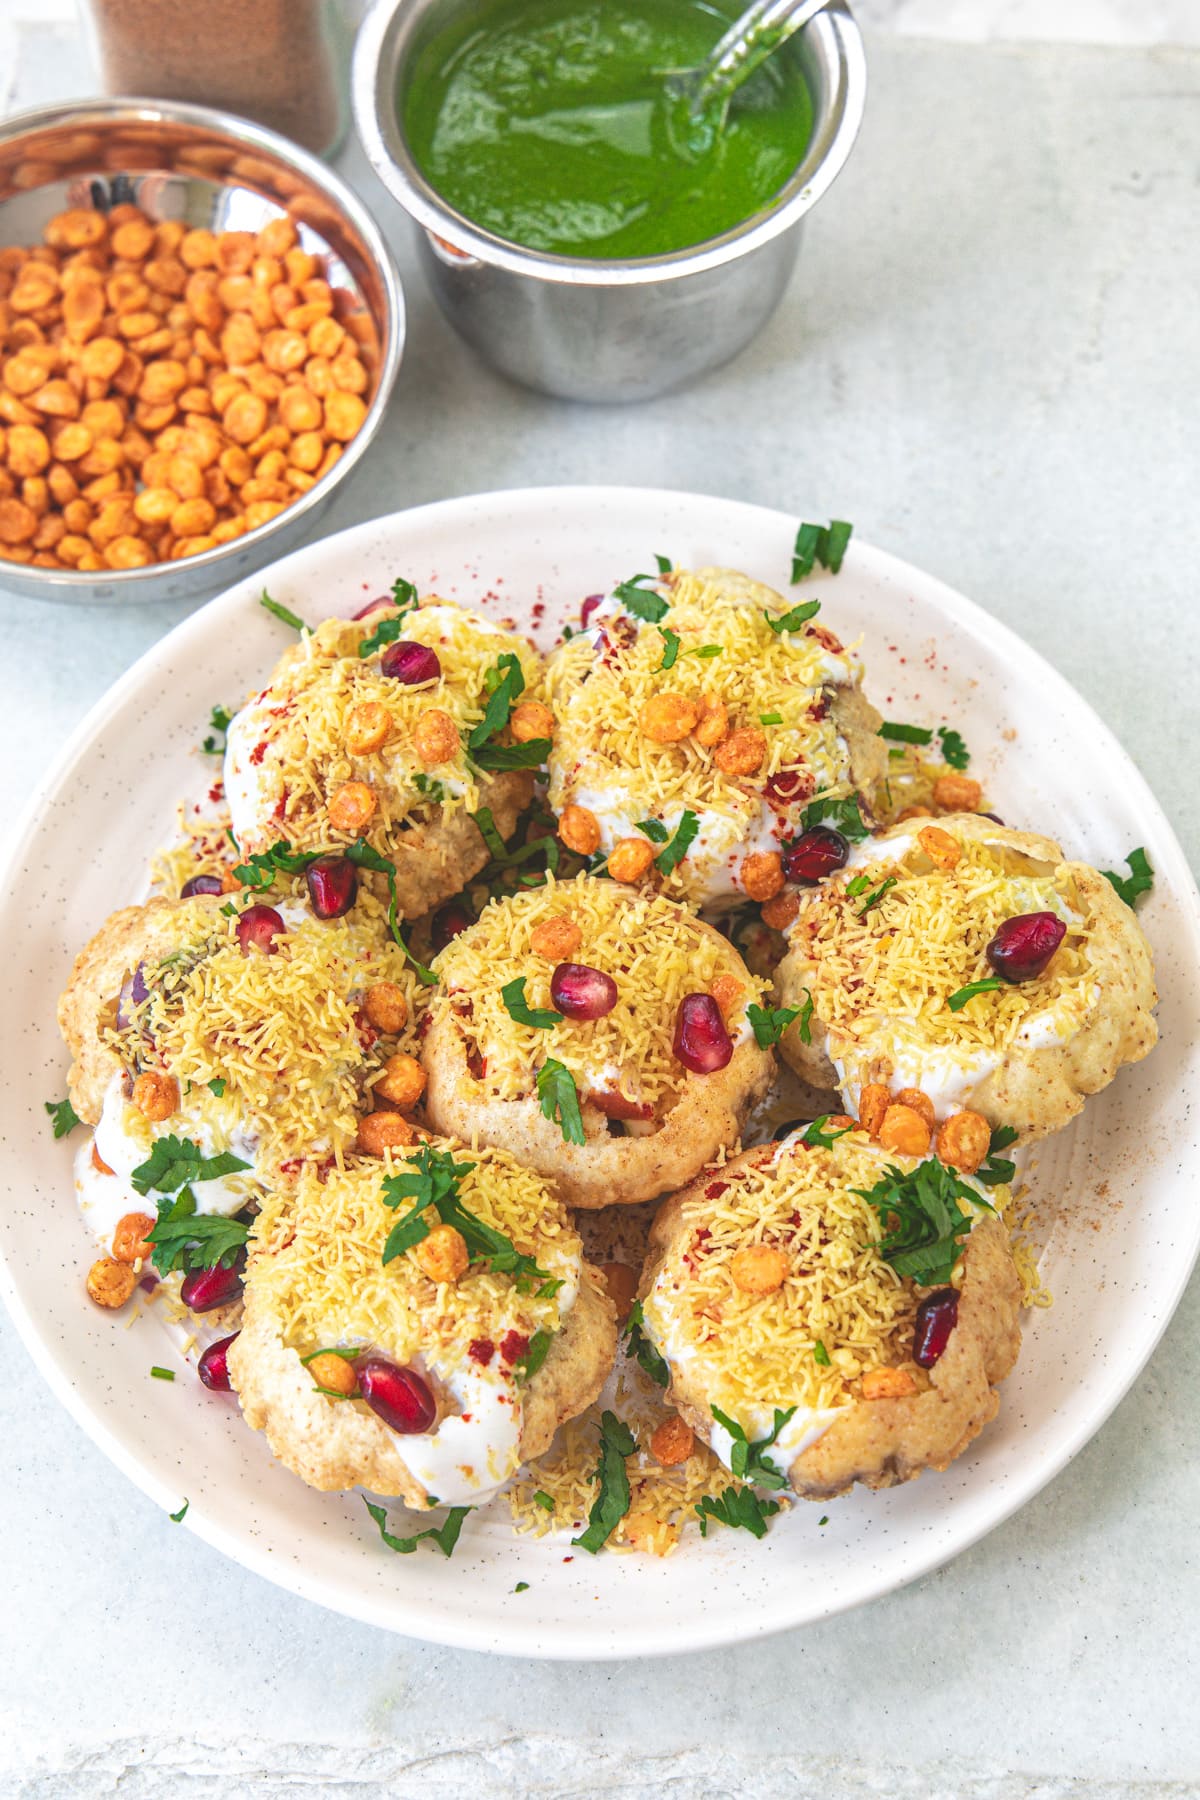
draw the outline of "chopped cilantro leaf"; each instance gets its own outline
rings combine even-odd
[[[802,1043],[806,1045],[811,1044],[811,1023],[814,1007],[814,1002],[809,988],[801,989],[805,997],[803,1004],[799,1011],[798,1034]]]
[[[408,1537],[399,1537],[392,1534],[386,1528],[387,1515],[384,1507],[371,1502],[364,1497],[364,1503],[379,1529],[382,1540],[388,1548],[399,1554],[412,1554],[422,1540],[431,1540],[448,1559],[455,1549],[463,1523],[471,1508],[463,1506],[450,1508],[446,1519],[440,1527],[428,1527]]]
[[[819,1339],[814,1342],[813,1357],[815,1362],[822,1367],[831,1367],[831,1359],[824,1343]]]
[[[801,1009],[784,1007],[772,1009],[753,1004],[747,1008],[747,1017],[752,1027],[756,1042],[760,1048],[770,1047],[778,1043],[786,1030],[799,1015]]]
[[[262,607],[285,624],[299,633],[306,633],[309,629],[299,617],[284,606],[272,598],[264,587],[259,603]]]
[[[535,1332],[524,1355],[518,1358],[513,1367],[519,1380],[526,1382],[532,1379],[543,1365],[552,1341],[552,1333],[543,1329]]]
[[[468,747],[471,752],[477,752],[508,725],[513,706],[526,685],[519,658],[512,651],[501,655],[487,674],[490,697],[483,716],[473,729],[468,739]]]
[[[558,1121],[564,1141],[582,1146],[586,1141],[575,1082],[569,1070],[557,1059],[547,1058],[535,1081],[542,1115],[548,1119]]]
[[[600,1459],[595,1472],[600,1485],[590,1511],[588,1527],[571,1542],[593,1554],[598,1553],[629,1508],[631,1496],[625,1458],[635,1453],[636,1441],[628,1426],[607,1409],[602,1414],[600,1433]]]
[[[562,1022],[563,1015],[551,1009],[530,1008],[525,1001],[525,977],[516,977],[501,988],[501,998],[509,1015],[515,1022],[538,1029],[549,1029]]]
[[[153,1266],[164,1276],[178,1270],[189,1271],[217,1266],[232,1267],[246,1244],[249,1227],[240,1220],[215,1214],[198,1214],[195,1209],[195,1199],[190,1187],[184,1187],[175,1198],[165,1197],[158,1202],[158,1220],[146,1241],[153,1245]]]
[[[469,1162],[456,1163],[452,1153],[424,1144],[405,1160],[411,1173],[383,1177],[381,1198],[392,1209],[408,1198],[414,1204],[389,1234],[380,1260],[385,1264],[425,1239],[431,1230],[423,1214],[432,1206],[441,1221],[460,1231],[473,1262],[478,1262],[498,1273],[511,1275],[519,1292],[535,1291],[544,1298],[553,1294],[562,1285],[538,1265],[535,1259],[517,1251],[511,1239],[470,1212],[459,1199],[459,1183],[474,1165]]]
[[[530,1583],[522,1581],[516,1584],[513,1590],[514,1594],[519,1594],[529,1590]]]
[[[879,727],[878,736],[888,740],[927,746],[933,739],[933,729],[895,722],[886,721]]]
[[[537,1490],[533,1496],[534,1503],[542,1509],[548,1512],[555,1512],[556,1502],[551,1495],[543,1490]]]
[[[871,835],[862,815],[859,797],[856,793],[842,800],[820,799],[808,804],[801,817],[801,831],[807,831],[820,824],[830,825],[852,842],[861,842]]]
[[[1129,877],[1122,877],[1112,871],[1101,871],[1122,900],[1132,908],[1141,894],[1153,890],[1154,872],[1144,848],[1140,847],[1129,854],[1125,860],[1130,871]]]
[[[959,1241],[970,1233],[974,1222],[973,1214],[963,1215],[957,1201],[966,1200],[972,1208],[991,1209],[989,1203],[937,1158],[928,1158],[908,1172],[889,1164],[883,1177],[869,1190],[853,1189],[877,1211],[885,1233],[879,1245],[879,1252],[899,1274],[926,1286],[946,1285],[963,1247]]]
[[[650,574],[639,573],[627,581],[616,585],[613,595],[621,601],[626,611],[647,623],[658,624],[669,609],[668,602],[652,591],[645,588],[640,584],[654,581],[656,577]]]
[[[793,549],[791,581],[795,584],[810,574],[816,562],[833,574],[839,573],[853,529],[849,521],[833,520],[827,528],[806,521],[799,526]]]
[[[730,1527],[748,1529],[758,1540],[765,1536],[767,1528],[766,1519],[780,1511],[779,1502],[760,1499],[750,1487],[736,1487],[730,1483],[719,1497],[703,1496],[695,1505],[695,1511],[699,1519],[701,1536],[706,1537],[710,1519]]]
[[[470,759],[479,769],[489,771],[504,771],[529,768],[540,768],[545,764],[552,746],[551,740],[546,738],[535,738],[518,743],[503,745],[488,743],[470,752]]]
[[[230,710],[220,705],[214,705],[211,710],[209,722],[212,733],[204,738],[202,747],[204,754],[223,755],[226,747],[225,736],[228,727],[234,715]]]
[[[69,1134],[80,1121],[69,1099],[64,1099],[57,1102],[44,1102],[44,1109],[51,1118],[54,1139],[58,1140]]]
[[[989,977],[967,984],[948,997],[946,1003],[950,1010],[957,1013],[962,1010],[971,999],[977,995],[999,989],[1003,985],[998,977]]]
[[[886,878],[866,896],[862,907],[858,909],[857,915],[860,919],[881,902],[890,889],[897,885],[899,878],[890,876]],[[847,884],[847,892],[862,892],[861,887],[856,887],[853,881]],[[861,878],[864,885],[870,885],[865,878]]]
[[[942,758],[950,768],[961,771],[968,767],[970,760],[970,754],[961,735],[955,730],[944,727],[938,727],[938,737]]]
[[[1018,1134],[1013,1127],[1004,1126],[993,1129],[989,1142],[987,1159],[975,1173],[975,1179],[990,1188],[1011,1183],[1017,1168],[1014,1162],[1000,1156],[999,1152],[1015,1142]]]
[[[773,633],[780,635],[798,630],[820,611],[820,601],[813,601],[798,604],[783,614],[777,616],[765,611],[763,616]]]
[[[635,829],[641,832],[652,842],[659,844],[665,844],[670,834],[665,826],[656,820],[648,819],[635,823]]]
[[[144,1196],[153,1190],[170,1194],[195,1182],[219,1178],[248,1169],[251,1165],[227,1151],[207,1158],[196,1143],[188,1139],[168,1134],[154,1141],[150,1157],[132,1171],[130,1179],[136,1191]]]
[[[215,1097],[220,1098],[224,1096],[227,1084],[225,1078],[215,1078],[206,1084],[210,1091]]]
[[[623,1329],[628,1353],[635,1358],[645,1373],[659,1386],[665,1389],[670,1381],[669,1365],[646,1334],[642,1303],[638,1300],[630,1310]]]
[[[716,644],[705,644],[684,653],[688,655],[693,655],[701,659],[711,659],[721,654],[724,646]]]
[[[822,1115],[810,1123],[802,1135],[801,1140],[808,1147],[829,1148],[842,1136],[846,1135],[851,1128],[846,1126],[830,1133],[824,1129],[831,1115]]]
[[[186,1497],[182,1506],[178,1511],[168,1515],[172,1522],[182,1522],[189,1508],[190,1502]]]
[[[689,809],[684,811],[673,836],[655,859],[655,864],[660,873],[666,875],[673,871],[683,859],[698,833],[700,821],[697,814]]]
[[[673,667],[679,654],[680,639],[677,633],[669,628],[659,625],[659,630],[664,642],[663,658],[660,664],[660,671],[667,671]]]
[[[671,559],[661,553],[653,553],[659,574],[662,575],[672,572],[673,566]]]
[[[818,1521],[818,1526],[823,1527],[829,1523],[829,1515],[823,1515]]]
[[[175,1378],[175,1372],[155,1364],[150,1367],[150,1374],[152,1378],[163,1380],[170,1382],[174,1382]]]
[[[786,1477],[764,1453],[776,1442],[780,1432],[796,1411],[795,1405],[787,1410],[775,1408],[773,1429],[764,1439],[749,1441],[744,1429],[714,1405],[711,1409],[715,1421],[724,1428],[732,1440],[730,1459],[731,1471],[736,1478],[770,1490],[782,1489],[788,1485]]]

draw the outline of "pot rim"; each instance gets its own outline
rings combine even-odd
[[[642,286],[711,271],[749,254],[797,224],[829,188],[846,163],[864,117],[867,80],[863,41],[845,0],[835,0],[798,33],[798,42],[808,41],[825,64],[830,79],[827,101],[814,115],[813,133],[803,159],[782,191],[783,199],[719,236],[662,257],[598,260],[526,249],[479,226],[449,204],[426,179],[410,153],[394,105],[395,79],[408,36],[437,0],[373,0],[357,33],[351,79],[353,110],[359,135],[375,172],[392,195],[434,241],[432,249],[451,265],[481,265],[567,286],[607,288]]]

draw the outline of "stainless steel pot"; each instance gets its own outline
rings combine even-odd
[[[424,268],[446,316],[467,341],[499,371],[546,394],[591,401],[637,401],[676,387],[731,358],[751,340],[777,306],[798,253],[800,222],[843,168],[861,123],[867,83],[861,37],[843,0],[829,7],[798,34],[793,47],[813,97],[814,129],[807,153],[773,207],[718,238],[663,258],[604,261],[553,255],[522,248],[481,228],[450,206],[427,182],[409,151],[400,119],[407,71],[420,46],[474,0],[375,0],[359,31],[352,80],[355,120],[371,163],[392,194],[423,228],[419,241]]]

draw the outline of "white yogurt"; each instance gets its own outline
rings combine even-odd
[[[435,1432],[398,1436],[397,1449],[408,1469],[431,1497],[445,1505],[478,1505],[491,1498],[520,1465],[521,1403],[515,1390],[487,1375],[486,1371],[465,1370],[446,1383],[462,1413],[444,1418]]]

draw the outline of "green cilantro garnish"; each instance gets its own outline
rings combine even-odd
[[[152,1365],[150,1369],[150,1374],[152,1378],[173,1382],[175,1379],[175,1372],[157,1365]]]
[[[206,1084],[210,1091],[215,1097],[220,1098],[224,1096],[227,1084],[225,1078],[215,1078]]]
[[[970,999],[979,994],[997,990],[1003,985],[999,977],[989,977],[967,984],[948,997],[946,1003],[950,1010],[957,1013],[963,1009]]]
[[[650,841],[660,845],[666,843],[670,834],[665,826],[656,820],[648,819],[635,823],[635,829],[644,834]]]
[[[552,1496],[543,1490],[537,1490],[533,1496],[534,1503],[547,1512],[555,1512],[556,1503]]]
[[[899,1274],[927,1287],[947,1284],[961,1252],[960,1239],[968,1235],[974,1223],[973,1216],[963,1214],[956,1203],[960,1200],[991,1210],[990,1204],[938,1159],[929,1157],[907,1173],[889,1164],[883,1177],[869,1190],[852,1189],[878,1212],[885,1231],[878,1251]]]
[[[535,738],[524,742],[507,745],[486,744],[470,752],[470,759],[479,769],[489,771],[505,771],[528,768],[541,768],[545,763],[552,747],[552,741],[547,738]]]
[[[1014,1127],[1004,1126],[993,1129],[990,1137],[987,1158],[981,1167],[975,1171],[975,1179],[989,1188],[1010,1183],[1017,1171],[1014,1161],[1000,1157],[997,1153],[1015,1142],[1018,1134]]]
[[[195,1182],[216,1179],[248,1169],[251,1165],[227,1151],[207,1158],[197,1144],[190,1140],[169,1134],[155,1140],[150,1157],[131,1172],[130,1180],[136,1191],[144,1196],[153,1191],[171,1194]]]
[[[805,522],[799,526],[794,544],[791,579],[793,585],[810,574],[815,561],[834,575],[840,572],[845,552],[852,535],[853,527],[848,521],[832,520],[828,528]]]
[[[635,1453],[636,1441],[628,1426],[607,1409],[602,1414],[600,1433],[600,1459],[595,1472],[599,1480],[598,1492],[590,1510],[588,1527],[572,1543],[594,1554],[598,1553],[629,1508],[631,1497],[625,1458]]]
[[[764,610],[763,616],[771,630],[777,635],[797,631],[820,611],[820,602],[815,600],[797,605],[778,617]]]
[[[823,1527],[829,1523],[829,1515],[823,1515],[818,1521],[818,1526]]]
[[[760,724],[764,726],[774,726],[782,723],[782,714],[776,711],[764,713],[759,715]]]
[[[468,739],[468,749],[476,753],[508,725],[513,707],[526,685],[519,658],[512,651],[501,655],[484,677],[490,696],[483,716],[473,729]]]
[[[516,977],[501,988],[501,998],[509,1015],[515,1022],[538,1029],[550,1029],[562,1022],[563,1015],[551,1009],[530,1008],[525,1001],[525,977]]]
[[[207,1158],[193,1141],[168,1134],[154,1142],[150,1157],[130,1173],[131,1184],[143,1197],[153,1191],[164,1196],[157,1201],[157,1222],[146,1240],[154,1246],[152,1262],[159,1273],[232,1265],[248,1237],[248,1226],[241,1221],[214,1214],[198,1214],[192,1184],[247,1170],[251,1165],[227,1151]]]
[[[970,754],[961,735],[955,730],[944,727],[938,727],[938,737],[942,757],[948,766],[959,771],[966,770],[970,761]]]
[[[710,1519],[730,1527],[748,1529],[758,1540],[765,1536],[767,1528],[766,1519],[781,1510],[778,1502],[760,1499],[749,1487],[738,1488],[730,1483],[718,1498],[703,1496],[695,1505],[695,1511],[699,1519],[701,1536],[706,1538]]]
[[[403,578],[397,578],[392,587],[393,603],[399,610],[396,614],[380,621],[360,643],[359,656],[364,659],[400,638],[407,622],[405,615],[417,605],[419,596],[415,585]]]
[[[186,1497],[182,1506],[178,1511],[168,1515],[170,1520],[177,1523],[182,1522],[189,1508],[190,1502]]]
[[[795,1406],[788,1409],[775,1409],[773,1430],[762,1440],[750,1441],[742,1427],[715,1406],[710,1409],[716,1422],[724,1428],[732,1440],[730,1459],[731,1471],[738,1480],[744,1480],[764,1489],[777,1490],[787,1487],[787,1478],[764,1453],[776,1442],[780,1432],[797,1410]]]
[[[252,854],[246,862],[236,865],[233,872],[245,892],[262,892],[272,887],[279,873],[290,875],[303,871],[324,852],[293,852],[287,841],[280,838],[267,851]]]
[[[381,1260],[385,1265],[429,1236],[430,1226],[423,1215],[432,1205],[442,1223],[455,1227],[464,1239],[473,1262],[479,1262],[496,1273],[511,1275],[519,1292],[536,1291],[539,1297],[551,1297],[563,1283],[553,1278],[530,1257],[518,1251],[510,1238],[471,1213],[459,1199],[459,1183],[474,1165],[470,1162],[456,1163],[452,1153],[424,1144],[405,1160],[412,1173],[383,1177],[381,1194],[385,1205],[396,1209],[406,1198],[414,1202],[407,1213],[392,1229],[384,1245]]]
[[[686,651],[686,655],[693,655],[701,659],[711,659],[721,654],[724,646],[717,644],[708,644]]]
[[[700,821],[698,815],[689,809],[684,811],[673,836],[655,859],[655,865],[662,875],[669,874],[683,859],[698,833]]]
[[[58,1140],[69,1134],[80,1121],[69,1099],[64,1099],[57,1102],[44,1102],[44,1109],[51,1118],[54,1139]]]
[[[1128,877],[1119,876],[1115,872],[1106,870],[1101,872],[1124,902],[1132,908],[1141,894],[1151,891],[1153,887],[1154,872],[1144,848],[1138,847],[1125,859],[1130,872]]]
[[[234,715],[232,711],[220,705],[214,705],[211,710],[209,722],[211,733],[203,739],[202,749],[204,753],[212,755],[223,755],[226,747],[225,736],[228,727]]]
[[[472,816],[491,854],[491,860],[479,879],[490,886],[497,875],[520,866],[536,856],[544,855],[548,869],[557,873],[560,857],[559,844],[556,836],[550,833],[512,849],[506,846],[497,829],[490,808],[484,807]]]
[[[518,1358],[514,1365],[515,1372],[519,1380],[526,1382],[532,1379],[542,1367],[551,1344],[553,1334],[543,1329],[535,1332],[524,1355]]]
[[[530,1583],[522,1581],[516,1584],[513,1591],[514,1594],[519,1594],[529,1590]]]
[[[847,1134],[851,1127],[845,1127],[832,1132],[826,1132],[825,1128],[831,1115],[822,1115],[810,1123],[801,1137],[801,1142],[810,1147],[829,1148],[842,1136]]]
[[[852,842],[861,842],[871,834],[862,816],[859,795],[852,795],[844,799],[819,799],[808,805],[801,816],[801,832],[807,831],[820,824],[830,825]]]
[[[873,908],[879,904],[892,887],[898,884],[899,877],[887,877],[867,895],[861,908],[859,908],[856,917],[863,918]],[[864,874],[853,878],[847,883],[845,891],[850,897],[856,897],[870,887],[870,878]]]
[[[752,1027],[756,1043],[762,1048],[770,1047],[778,1043],[786,1030],[799,1015],[801,1009],[784,1007],[771,1009],[752,1004],[747,1007],[747,1017]]]
[[[339,852],[356,867],[363,867],[385,875],[389,895],[388,924],[392,939],[404,953],[418,980],[425,986],[437,985],[437,976],[414,956],[400,929],[395,864],[375,850],[364,839],[360,838]]]
[[[814,1362],[823,1367],[831,1367],[831,1359],[824,1343],[819,1339],[814,1342],[813,1354]]]
[[[650,574],[638,573],[628,581],[618,584],[614,590],[614,597],[620,599],[627,612],[648,623],[658,624],[669,609],[668,602],[652,591],[645,588],[639,584],[655,581],[656,577]]]
[[[672,572],[673,566],[671,559],[661,553],[653,553],[659,574],[662,575]]]
[[[415,771],[412,776],[413,786],[432,804],[441,804],[445,796],[445,791],[441,782],[429,777],[421,771]]]
[[[364,1498],[365,1507],[378,1526],[382,1540],[388,1548],[399,1554],[412,1554],[422,1540],[431,1540],[448,1559],[456,1547],[463,1523],[471,1508],[463,1506],[450,1508],[446,1519],[440,1527],[430,1527],[404,1538],[391,1534],[386,1527],[387,1514],[384,1506],[376,1505]]]
[[[811,1022],[814,1009],[814,1001],[809,989],[804,987],[802,991],[805,997],[803,1004],[799,1011],[798,1034],[802,1043],[809,1046],[812,1040],[811,1035]]]
[[[659,1386],[665,1389],[669,1385],[670,1373],[668,1364],[646,1334],[642,1303],[638,1301],[632,1307],[623,1328],[627,1352],[635,1358],[645,1373]]]
[[[274,600],[264,587],[259,603],[263,608],[286,625],[301,634],[307,633],[309,629],[299,617],[280,603]]]
[[[933,729],[895,722],[885,722],[879,727],[878,736],[888,740],[927,746],[933,739]]]
[[[574,1079],[567,1068],[557,1059],[548,1057],[535,1079],[542,1115],[550,1120],[557,1120],[564,1141],[582,1146],[586,1141]]]
[[[660,664],[660,671],[667,671],[673,667],[679,654],[680,639],[677,633],[669,628],[659,625],[659,630],[664,642],[663,658]]]

